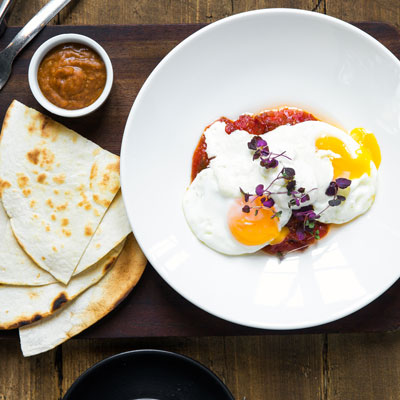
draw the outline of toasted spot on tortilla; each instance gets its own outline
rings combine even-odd
[[[31,190],[29,189],[24,189],[23,192],[24,196],[27,197],[31,194]]]
[[[63,234],[68,237],[71,236],[71,231],[70,231],[66,229],[62,229]]]
[[[41,149],[35,148],[27,153],[27,156],[26,154],[28,160],[35,165],[40,165],[40,167],[47,169],[45,170],[50,170],[55,158],[54,154],[48,149],[46,148]]]
[[[39,163],[39,159],[40,151],[39,149],[35,149],[27,153],[27,157],[30,162],[36,165]]]
[[[82,201],[78,203],[79,208],[80,207],[84,207],[86,210],[90,210],[91,209],[91,205],[90,202],[89,202],[85,192],[83,191],[82,190],[80,194],[82,198]]]
[[[93,199],[95,203],[103,206],[107,208],[110,204],[111,202],[109,200],[105,199],[100,199],[100,197],[96,194],[94,194],[93,197]]]
[[[50,230],[51,230],[49,225],[46,225],[46,228],[45,228],[48,233]]]
[[[45,182],[47,175],[44,173],[43,173],[39,175],[37,179],[38,182],[42,184]]]
[[[68,298],[64,292],[61,292],[54,300],[52,304],[51,311],[53,312],[60,308],[62,305],[68,301]]]
[[[67,201],[66,203],[65,203],[61,205],[56,208],[58,212],[59,211],[63,211],[67,209],[68,203]]]
[[[119,173],[120,169],[120,162],[119,160],[115,163],[114,163],[107,165],[106,169],[110,171],[111,171]]]
[[[63,218],[61,222],[62,227],[63,226],[67,226],[69,224],[69,220],[67,218]]]
[[[53,177],[53,181],[58,184],[63,184],[65,181],[65,174],[61,174],[57,176],[55,176]]]
[[[98,167],[96,163],[94,163],[91,169],[90,178],[90,180],[96,179],[95,178],[97,175],[98,171]]]
[[[59,193],[59,191],[57,190],[55,190],[53,191],[55,195],[58,195]]]
[[[35,322],[43,318],[40,314],[35,314],[31,319],[23,320],[17,322],[9,326],[8,329],[14,329],[30,324]]]
[[[95,247],[97,248],[95,249],[99,249],[101,246],[100,242],[99,244],[98,242]]]
[[[43,261],[46,259],[43,255],[42,257],[41,257]]]
[[[46,203],[50,208],[54,208],[54,205],[51,199],[48,199],[46,202]]]
[[[94,215],[96,216],[100,216],[100,214],[98,210],[96,209],[94,209]]]
[[[10,188],[11,186],[11,184],[7,181],[5,181],[0,178],[0,197],[1,199],[4,189]]]
[[[29,181],[29,179],[26,175],[22,174],[17,174],[18,178],[17,179],[18,186],[22,189],[26,187]]]
[[[43,148],[41,152],[41,160],[40,165],[43,169],[44,168],[50,169],[51,164],[54,162],[54,158],[55,158],[54,154],[49,150],[47,148]]]
[[[90,225],[86,225],[85,228],[85,235],[87,236],[91,236],[93,235],[93,231],[91,226]]]
[[[36,201],[35,200],[31,200],[30,205],[31,208],[34,208],[36,204]]]
[[[55,253],[56,252],[58,251],[56,247],[54,246],[53,245],[52,249]]]
[[[33,218],[35,219],[38,219],[38,214],[33,214]]]
[[[94,149],[93,154],[92,152],[93,156],[97,156],[100,152],[102,150],[98,147],[99,148]]]
[[[56,216],[57,215],[53,214],[52,213],[51,218],[53,221],[56,221]]]
[[[103,271],[104,273],[108,271],[112,266],[116,258],[117,257],[113,257],[109,260],[108,264],[107,262],[103,268]]]

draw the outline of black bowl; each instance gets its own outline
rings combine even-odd
[[[217,376],[201,364],[185,356],[170,352],[158,350],[136,350],[115,355],[96,364],[83,373],[72,385],[66,394],[63,400],[89,400],[94,399],[103,400],[234,400],[233,396]]]

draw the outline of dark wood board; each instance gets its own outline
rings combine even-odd
[[[88,117],[76,119],[54,118],[114,153],[119,154],[121,140],[126,120],[132,104],[140,88],[149,74],[163,57],[179,42],[204,25],[185,25],[81,26],[47,26],[15,61],[11,78],[0,94],[0,121],[2,121],[8,105],[15,98],[27,105],[43,111],[30,92],[27,79],[28,66],[33,53],[42,42],[55,35],[68,32],[85,34],[96,40],[106,49],[112,60],[115,76],[113,90],[104,107]],[[396,283],[383,295],[365,308],[345,318],[322,326],[296,331],[276,331],[253,329],[230,323],[215,317],[199,309],[184,299],[164,282],[149,264],[142,278],[133,292],[108,316],[81,334],[80,338],[109,338],[162,336],[256,335],[261,334],[286,333],[380,332],[397,330],[400,325],[400,280]],[[392,26],[380,23],[357,23],[356,25],[376,38],[400,58],[400,33]],[[0,40],[0,48],[4,47],[17,32],[18,28],[9,28]],[[17,336],[16,331],[2,331],[0,338]]]

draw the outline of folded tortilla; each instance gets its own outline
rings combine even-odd
[[[49,273],[38,266],[25,252],[20,246],[14,236],[9,219],[5,212],[0,198],[0,242],[0,284],[11,285],[34,286],[40,286],[58,281]],[[121,242],[131,231],[128,219],[126,213],[121,193],[119,192],[106,212],[103,218],[84,253],[73,275],[75,276],[82,272],[97,262],[101,259]]]
[[[81,332],[96,322],[117,306],[128,294],[138,281],[143,273],[146,264],[146,260],[132,234],[128,236],[125,248],[115,264],[111,269],[98,283],[87,290],[74,300],[68,303],[60,310],[53,315],[30,325],[24,326],[19,329],[21,347],[24,356],[32,356],[49,350],[55,347]]]
[[[98,282],[107,272],[111,267],[121,252],[125,242],[121,242],[116,248],[111,251],[97,263],[80,274],[70,280],[69,284],[55,283],[42,286],[29,287],[25,286],[14,286],[0,285],[0,329],[13,329],[37,321],[54,313],[61,307],[78,296],[88,288]]]
[[[65,284],[69,281],[100,222],[120,187],[119,170],[119,157],[109,152],[42,114],[14,100],[5,114],[0,140],[0,192],[5,210],[9,217],[11,228],[19,244],[34,262]]]

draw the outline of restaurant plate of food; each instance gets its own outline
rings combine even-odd
[[[295,10],[273,9],[244,13],[216,22],[195,33],[170,52],[147,79],[134,103],[126,125],[121,152],[121,180],[122,192],[134,234],[149,261],[170,286],[195,305],[225,320],[248,326],[269,329],[298,329],[323,324],[345,316],[368,304],[391,286],[399,277],[396,245],[400,239],[397,199],[400,193],[395,176],[398,150],[400,146],[400,63],[392,53],[370,36],[349,24],[321,14]]]

